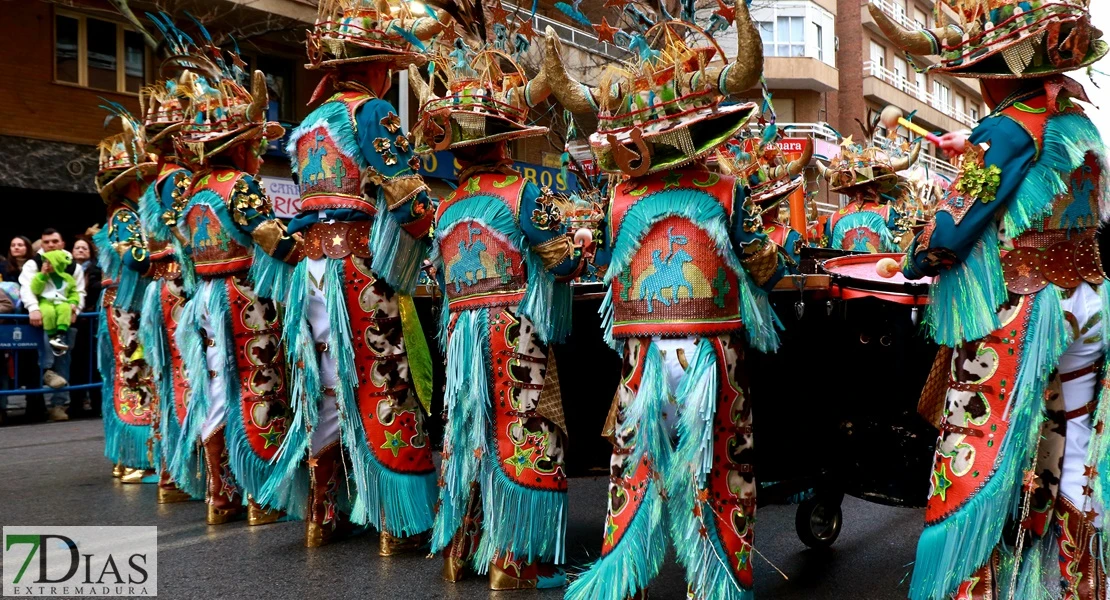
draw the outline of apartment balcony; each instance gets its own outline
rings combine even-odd
[[[948,132],[974,127],[977,123],[972,116],[956,109],[955,107],[923,89],[915,83],[875,62],[867,61],[864,66],[863,94],[866,99],[884,106],[889,105],[897,106],[907,113],[916,111],[915,119],[921,122],[927,129]]]
[[[774,89],[786,89],[809,90],[821,92],[830,92],[839,90],[839,74],[838,70],[815,57],[802,56],[804,57],[766,57],[764,63],[764,72],[769,88]]]

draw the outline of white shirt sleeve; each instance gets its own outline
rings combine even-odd
[[[76,283],[76,287],[79,295],[79,303],[76,307],[78,313],[83,312],[86,302],[87,295],[85,274],[81,265],[75,263],[74,278]]]
[[[28,313],[34,312],[38,310],[38,298],[32,293],[30,284],[32,279],[39,271],[38,266],[34,259],[30,258],[24,263],[22,271],[19,277],[20,289],[20,296],[24,306]]]

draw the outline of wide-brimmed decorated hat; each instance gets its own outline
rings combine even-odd
[[[738,140],[741,145],[738,150],[728,155],[722,154],[717,158],[722,172],[743,177],[749,186],[751,200],[763,210],[770,210],[805,184],[804,171],[813,156],[813,141],[808,139],[801,156],[790,161],[783,151],[776,135]],[[752,147],[750,152],[744,150],[744,143],[749,140]]]
[[[657,22],[641,32],[623,33],[635,58],[621,66],[607,68],[596,90],[572,79],[563,67],[557,36],[549,28],[544,63],[554,96],[573,114],[597,114],[598,128],[589,140],[601,171],[639,176],[683,166],[710,154],[744,127],[758,107],[751,103],[726,103],[728,96],[744,94],[759,82],[763,64],[762,43],[744,1],[738,1],[719,21],[736,23],[738,56],[730,63],[712,34],[690,21],[668,20]],[[600,28],[612,39],[614,29],[605,20]]]
[[[1100,39],[1103,32],[1092,26],[1089,11],[1089,0],[938,0],[938,5],[946,4],[957,13],[962,23],[949,23],[933,29],[907,30],[896,23],[874,4],[869,5],[872,16],[888,38],[908,54],[921,56],[936,55],[942,60],[926,69],[969,78],[1035,78],[1086,68],[1108,54],[1108,43]]]
[[[185,101],[184,122],[174,139],[178,153],[202,162],[209,156],[218,154],[240,143],[256,142],[263,143],[281,138],[285,129],[277,123],[265,120],[268,98],[265,76],[261,71],[254,71],[249,92],[235,80],[209,71],[190,71],[183,73],[177,86]]]
[[[411,64],[424,64],[426,60],[424,44],[445,29],[445,13],[428,10],[426,14],[415,14],[407,1],[393,0],[319,0],[318,14],[314,27],[307,35],[308,69],[325,68],[358,62],[377,61],[387,63],[390,68],[402,68]]]
[[[181,128],[185,118],[184,109],[177,87],[177,81],[169,79],[141,88],[139,94],[140,109],[148,144],[153,147],[161,143]]]
[[[873,190],[882,195],[894,189],[903,180],[899,172],[904,171],[916,163],[920,150],[920,141],[905,149],[896,149],[892,146],[882,147],[874,143],[874,138],[869,137],[870,143],[866,145],[854,143],[850,137],[842,139],[840,155],[832,159],[827,166],[818,160],[818,166],[821,174],[829,183],[831,191],[847,195],[852,195],[865,191]]]
[[[123,127],[122,132],[104,138],[98,144],[98,170],[95,181],[96,188],[104,201],[108,202],[128,185],[143,177],[153,174],[157,166],[146,153],[146,142],[142,125],[123,106],[113,101],[101,106],[110,112],[109,120],[117,116]]]
[[[500,141],[543,135],[549,131],[547,127],[528,125],[530,109],[551,94],[544,71],[530,81],[510,54],[491,48],[473,52],[461,39],[449,56],[436,56],[431,64],[433,79],[428,82],[414,65],[409,67],[409,80],[421,105],[414,131],[416,153],[425,153]],[[434,92],[437,82],[445,86],[446,94],[441,97]]]

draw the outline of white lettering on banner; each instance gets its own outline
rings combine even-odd
[[[276,216],[285,219],[290,219],[296,216],[300,211],[300,197],[298,185],[288,178],[266,177],[265,182],[267,194],[270,199]]]

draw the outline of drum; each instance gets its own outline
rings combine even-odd
[[[910,281],[900,273],[890,278],[882,278],[876,271],[877,263],[884,258],[891,258],[900,262],[905,255],[899,254],[878,253],[846,256],[829,259],[821,263],[822,269],[830,275],[830,294],[834,297],[844,300],[863,298],[872,298],[909,306],[921,306],[928,303],[930,280],[920,281]]]

